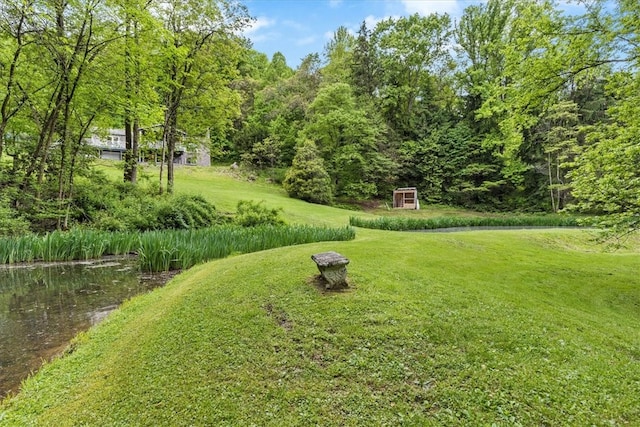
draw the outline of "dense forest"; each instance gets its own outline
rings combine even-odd
[[[364,22],[356,34],[341,26],[321,53],[311,53],[293,70],[280,52],[271,58],[254,50],[241,32],[252,20],[243,4],[228,0],[3,0],[0,10],[0,228],[64,228],[89,219],[87,205],[104,180],[91,166],[96,154],[86,138],[109,128],[125,128],[127,146],[122,179],[133,186],[138,180],[138,151],[151,141],[142,130],[158,127],[165,157],[171,160],[177,143],[208,144],[214,161],[240,164],[243,168],[270,176],[294,197],[317,203],[349,202],[388,198],[395,187],[417,186],[423,202],[458,205],[480,210],[555,212],[569,210],[600,215],[605,225],[623,230],[640,228],[640,4],[635,0],[583,1],[583,15],[566,15],[554,1],[494,0],[468,7],[456,23],[448,15],[410,16],[385,19],[369,29]],[[161,168],[158,192],[173,191],[173,161]]]

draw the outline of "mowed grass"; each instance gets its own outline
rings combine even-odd
[[[98,326],[79,336],[61,358],[44,366],[38,374],[26,381],[20,394],[0,404],[0,426],[39,425],[260,426],[487,425],[634,425],[640,417],[640,243],[632,239],[627,249],[609,253],[593,243],[590,230],[487,231],[446,234],[409,233],[358,229],[354,241],[309,244],[235,256],[194,267],[176,277],[165,287],[125,303]],[[264,200],[267,207],[281,207],[288,222],[345,227],[353,212],[289,200],[282,190],[264,183],[251,183],[231,177],[224,168],[176,168],[176,191],[203,195],[223,211],[233,212],[239,200]],[[309,256],[327,250],[335,250],[350,258],[348,291],[328,293],[316,285],[317,270]],[[117,178],[119,172],[109,166],[108,172]],[[445,208],[434,208],[441,217]]]
[[[0,410],[0,425],[102,425],[331,426],[412,425],[635,425],[640,417],[640,300],[639,255],[637,247],[613,254],[599,251],[585,231],[511,231],[432,234],[359,230],[357,240],[287,247],[213,261],[184,272],[165,287],[126,303],[97,327],[79,337],[64,357],[45,366],[38,375],[26,381],[19,396],[5,402]],[[317,271],[309,255],[333,249],[350,258],[348,291],[326,293],[314,283]]]
[[[289,224],[311,224],[319,226],[345,226],[349,224],[349,217],[355,212],[327,206],[307,203],[296,199],[289,198],[286,192],[281,187],[267,183],[260,179],[251,182],[241,175],[232,171],[228,166],[202,167],[180,166],[175,168],[175,191],[180,194],[188,194],[201,195],[214,204],[217,209],[222,212],[235,212],[238,202],[242,200],[251,200],[257,202],[263,201],[266,208],[282,208],[282,216]],[[101,162],[101,167],[111,179],[120,179],[122,171],[116,168],[113,162]],[[144,166],[143,173],[148,176],[150,182],[158,181],[159,168],[154,166]],[[358,212],[359,216],[366,218],[375,218],[370,214]],[[146,181],[140,181],[143,186]]]

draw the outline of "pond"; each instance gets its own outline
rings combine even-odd
[[[96,261],[48,265],[38,264],[16,267],[0,267],[0,398],[17,391],[22,380],[40,367],[43,361],[48,360],[62,351],[76,334],[93,326],[127,299],[165,284],[173,274],[142,275],[139,271],[135,259],[112,259]]]

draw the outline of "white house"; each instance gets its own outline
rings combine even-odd
[[[126,147],[125,133],[124,129],[109,129],[107,136],[93,134],[88,141],[89,145],[95,147],[98,151],[100,158],[111,160],[123,160]],[[202,145],[195,147],[181,145],[177,145],[175,151],[173,161],[174,164],[205,166],[210,166],[210,151],[206,146]],[[147,162],[151,162],[158,163],[161,157],[162,143],[157,141],[141,143],[138,161],[142,163]]]

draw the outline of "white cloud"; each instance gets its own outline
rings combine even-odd
[[[336,8],[340,6],[343,2],[343,0],[330,0],[329,2],[329,6],[332,8]]]
[[[369,16],[365,17],[364,21],[366,25],[367,29],[371,30],[372,29],[380,22],[388,18],[384,18],[376,17],[372,15],[367,15]]]
[[[447,14],[456,16],[460,14],[463,8],[459,3],[459,1],[453,0],[401,0],[402,3],[406,11],[411,14],[417,13],[424,16],[435,13],[442,14],[447,13]]]
[[[276,24],[276,20],[265,17],[259,17],[251,23],[248,28],[244,29],[244,36],[253,36],[259,31],[273,26]]]
[[[254,35],[250,36],[250,40],[254,43],[259,43],[273,40],[279,38],[279,33],[263,33],[265,34]]]

